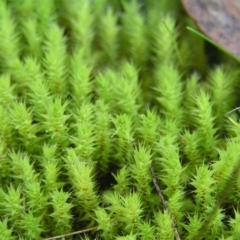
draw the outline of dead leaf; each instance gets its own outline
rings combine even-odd
[[[240,1],[236,0],[182,0],[183,5],[188,13],[198,25],[199,29],[211,39],[225,49],[240,59]]]

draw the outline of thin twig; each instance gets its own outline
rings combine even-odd
[[[86,229],[73,232],[66,234],[56,236],[44,239],[42,240],[52,240],[60,238],[74,235],[87,232],[94,230],[98,229],[96,228],[98,227],[94,227]]]
[[[174,232],[176,240],[181,240],[179,234],[177,230],[177,228],[172,216],[171,215],[170,211],[169,211],[168,207],[161,190],[158,184],[158,182],[156,178],[154,170],[152,166],[150,166],[150,168],[152,176],[153,179],[152,179],[159,196],[162,202],[165,209],[170,216],[172,220],[172,224],[171,225],[174,230]]]
[[[233,123],[237,128],[238,126],[238,124],[231,118],[227,116],[226,116],[231,123]]]
[[[226,113],[225,114],[225,115],[229,120],[231,122],[236,126],[238,127],[238,124],[230,117],[226,115],[228,115],[233,112],[240,109],[240,107],[237,107],[232,110]]]
[[[240,107],[237,107],[232,110],[226,113],[225,115],[227,115],[239,109],[240,109]]]

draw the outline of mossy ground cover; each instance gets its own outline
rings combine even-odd
[[[1,0],[0,5],[0,195],[0,239],[45,239],[58,235],[71,234],[60,239],[128,239],[240,239],[240,215],[239,211],[240,193],[239,165],[240,159],[240,128],[237,111],[225,115],[239,105],[239,65],[215,50],[212,55],[206,49],[204,40],[187,31],[184,27],[194,25],[184,12],[178,0],[164,1],[147,0],[143,1],[87,0]],[[85,233],[71,235],[72,232],[86,229]]]

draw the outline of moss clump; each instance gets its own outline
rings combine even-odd
[[[0,239],[42,239],[66,234],[65,239],[122,239],[174,239],[179,237],[183,239],[238,239],[240,190],[239,167],[240,156],[239,126],[237,113],[232,113],[230,120],[224,115],[239,104],[237,88],[239,81],[239,72],[234,63],[223,59],[220,65],[208,67],[207,56],[204,51],[204,41],[186,32],[184,26],[190,21],[183,13],[179,1],[158,1],[64,0],[6,1],[2,0],[0,4],[0,180]],[[71,233],[87,228],[85,235]],[[152,175],[150,169],[154,170],[156,178]]]

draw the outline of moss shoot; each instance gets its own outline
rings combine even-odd
[[[210,55],[205,50],[205,41],[184,28],[195,25],[184,12],[179,1],[131,0],[0,0],[0,222],[0,239],[14,240],[51,239],[56,236],[60,239],[94,239],[191,240],[240,239],[240,213],[238,207],[240,203],[240,127],[238,111],[226,113],[239,106],[239,65],[214,49],[219,58],[217,62],[211,61]]]

